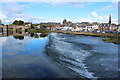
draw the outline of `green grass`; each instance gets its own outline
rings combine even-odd
[[[40,29],[40,30],[33,29],[29,29],[28,32],[33,33],[47,33],[48,31]]]
[[[8,24],[8,26],[24,26],[22,25],[18,25],[12,24]]]
[[[106,42],[111,42],[116,44],[120,44],[120,41],[117,37],[116,39],[112,38],[104,38],[106,39],[101,39]]]

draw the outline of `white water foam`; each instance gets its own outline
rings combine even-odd
[[[74,47],[76,46],[72,45],[75,43],[69,43],[63,40],[67,38],[57,36],[60,34],[54,33],[53,33],[51,34],[50,35],[52,39],[52,46],[54,46],[54,50],[58,51],[60,55],[61,54],[65,56],[64,58],[63,56],[59,57],[62,62],[61,62],[63,65],[64,61],[66,62],[70,62],[65,64],[67,65],[64,64],[64,66],[65,66],[73,71],[74,71],[79,74],[87,78],[96,78],[92,75],[94,74],[90,72],[88,72],[87,68],[83,62],[84,59],[85,61],[86,57],[90,56],[90,53],[84,50],[80,49],[79,50]],[[70,64],[68,63],[72,64],[70,67],[70,65],[68,66],[67,64]],[[73,65],[74,65],[75,66],[71,66]]]

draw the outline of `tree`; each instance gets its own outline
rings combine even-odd
[[[2,21],[0,19],[0,25],[2,25]]]
[[[15,25],[19,24],[18,23],[18,20],[16,20],[12,23]]]
[[[68,24],[72,24],[72,22],[70,21],[68,21]]]
[[[52,26],[53,25],[48,25],[45,27],[47,27],[51,28]]]
[[[18,25],[23,25],[24,23],[25,22],[20,20],[18,23]]]
[[[23,25],[24,23],[25,22],[21,20],[17,21],[19,20],[16,20],[12,23],[15,25]]]
[[[39,24],[31,24],[31,29],[33,29],[38,28]]]
[[[23,40],[24,38],[24,36],[12,36],[16,39]]]
[[[48,28],[44,25],[40,25],[40,29],[45,29]]]
[[[31,24],[30,28],[33,29],[34,29],[33,24]]]

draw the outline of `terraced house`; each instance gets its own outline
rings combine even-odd
[[[105,31],[110,30],[111,24],[111,14],[109,17],[109,22],[108,23],[104,23],[100,24],[98,30],[103,31]]]
[[[110,30],[110,24],[106,23],[103,23],[99,25],[98,30],[103,31]]]

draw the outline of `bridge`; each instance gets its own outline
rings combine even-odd
[[[29,28],[30,30],[30,27],[28,26],[2,26],[4,25],[0,26],[0,32],[1,32],[6,35],[8,34],[8,32],[9,28],[12,32],[12,34],[18,34],[18,32],[16,31],[20,30],[21,32],[21,34],[26,34],[24,33],[28,31]]]
[[[8,29],[13,29],[11,30],[15,31],[18,29],[22,29],[20,30],[24,31],[31,28],[28,26],[8,26]],[[0,26],[0,28],[3,30],[1,31],[6,31],[7,30],[7,26]]]

